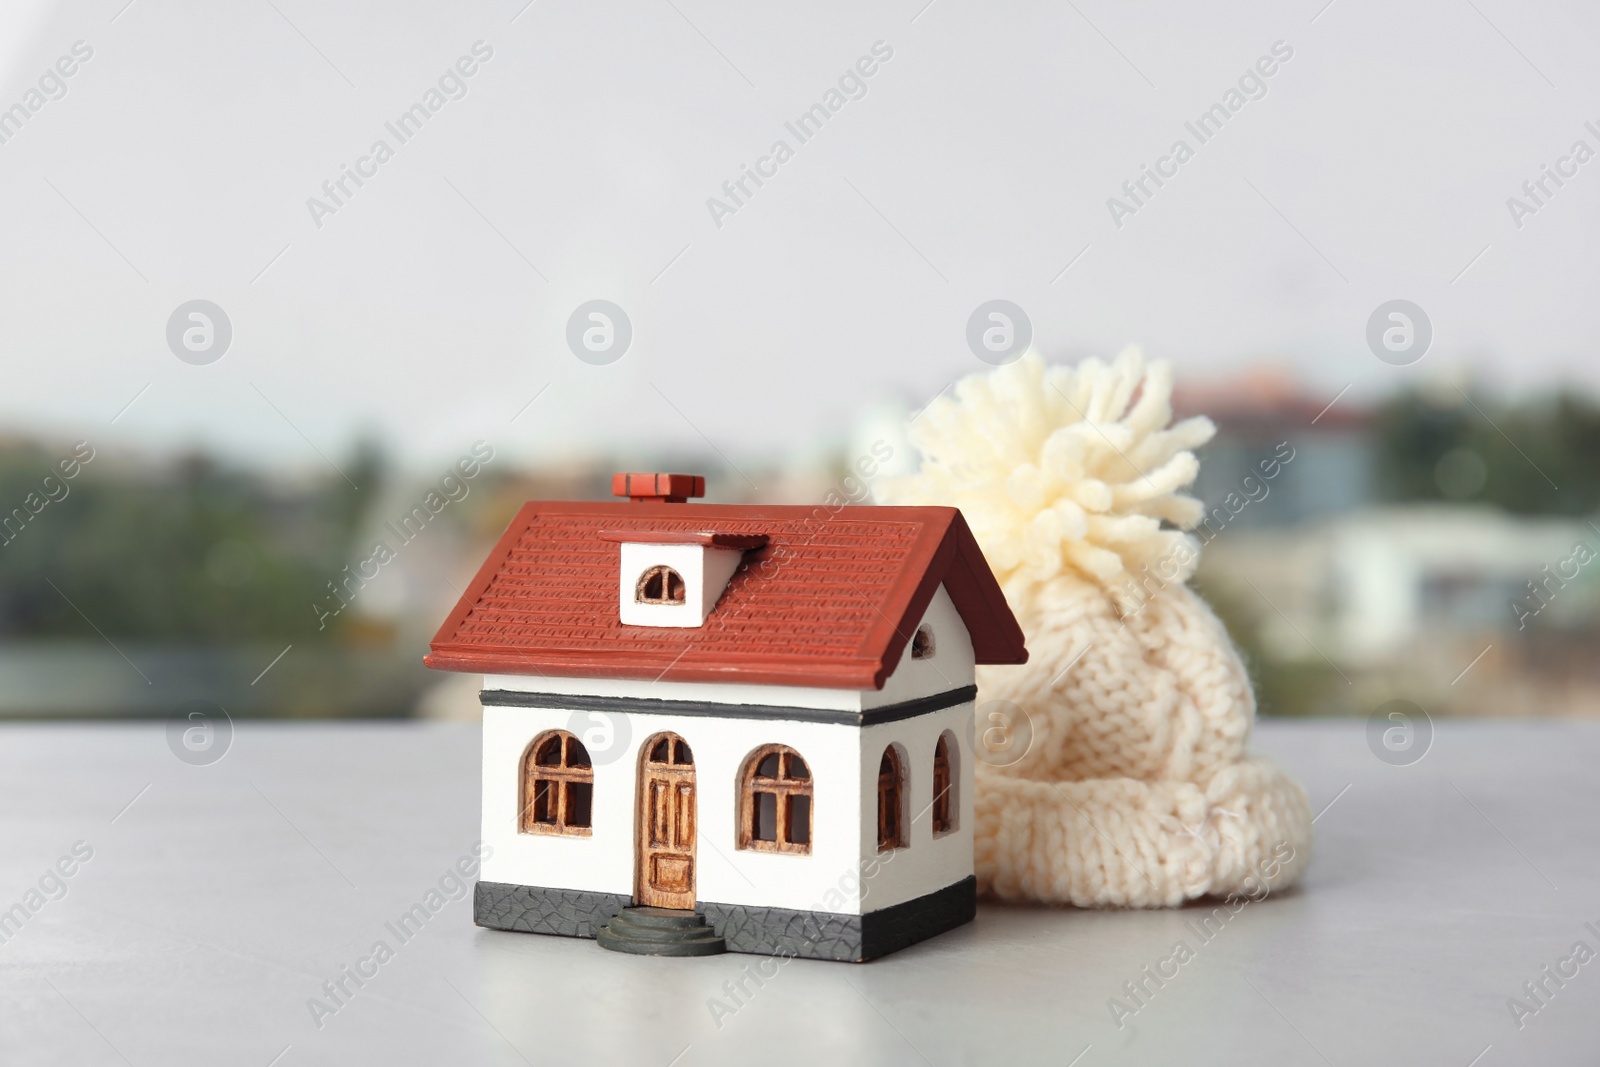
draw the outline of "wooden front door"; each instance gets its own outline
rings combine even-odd
[[[690,749],[680,736],[669,733],[653,736],[644,746],[639,775],[639,809],[636,848],[635,902],[640,905],[689,910],[695,906],[696,807],[694,765]]]

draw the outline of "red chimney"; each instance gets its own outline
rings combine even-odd
[[[705,480],[703,476],[673,473],[615,473],[612,482],[612,491],[615,496],[625,496],[636,502],[659,502],[682,503],[693,497],[703,497],[705,490]]]

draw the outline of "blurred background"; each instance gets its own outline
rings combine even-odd
[[[1600,715],[1600,472],[1595,233],[1600,210],[1600,86],[1593,71],[1600,11],[1573,3],[1237,3],[1199,9],[1104,3],[973,5],[953,0],[775,9],[675,0],[652,4],[199,2],[10,0],[0,11],[0,359],[0,717],[161,717],[196,699],[244,717],[470,717],[476,680],[430,674],[420,663],[427,641],[518,504],[533,497],[605,498],[614,469],[704,472],[711,500],[810,503],[872,492],[849,469],[879,441],[893,450],[883,474],[915,466],[905,424],[955,380],[1008,356],[969,341],[969,322],[992,299],[1013,302],[1008,345],[1067,362],[1134,344],[1176,366],[1179,411],[1216,420],[1196,490],[1209,509],[1198,583],[1245,650],[1267,716],[1360,715],[1402,697],[1438,716],[1574,717]]]

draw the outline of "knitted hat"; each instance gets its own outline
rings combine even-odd
[[[980,890],[998,899],[1095,906],[1171,906],[1202,895],[1259,895],[1293,884],[1310,860],[1311,820],[1305,791],[1270,762],[1246,752],[1255,706],[1250,680],[1220,621],[1187,584],[1200,550],[1189,530],[1204,516],[1201,503],[1183,494],[1199,470],[1191,449],[1211,439],[1215,427],[1202,417],[1171,424],[1171,369],[1128,349],[1108,365],[1092,358],[1076,368],[1046,367],[1036,354],[958,383],[953,398],[940,397],[914,421],[910,436],[924,456],[920,472],[884,483],[889,503],[954,505],[962,509],[1028,638],[1028,664],[978,668],[980,736],[992,721],[1017,734],[1015,751],[1000,759],[980,748],[976,772],[976,863]]]

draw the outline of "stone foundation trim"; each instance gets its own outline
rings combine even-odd
[[[708,921],[726,941],[729,951],[864,963],[972,921],[976,912],[976,878],[970,877],[927,895],[861,915],[851,915],[708,903],[700,904]]]
[[[492,929],[576,937],[594,938],[599,926],[631,904],[631,897],[613,894],[522,886],[513,884],[479,881],[474,891],[474,923]]]
[[[852,915],[700,902],[695,908],[725,941],[729,951],[864,963],[972,921],[976,912],[976,878],[971,876],[921,897],[862,915]],[[593,938],[600,925],[632,904],[630,898],[621,895],[531,887],[480,881],[474,891],[474,922],[491,929]]]

